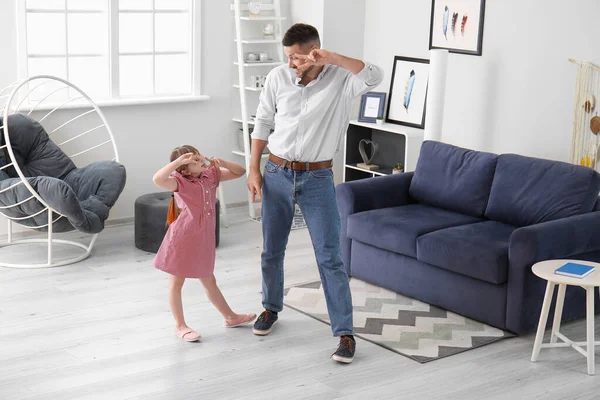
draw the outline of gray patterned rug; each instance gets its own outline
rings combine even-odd
[[[354,311],[354,328],[356,336],[422,363],[432,361],[489,344],[515,335],[485,324],[447,311],[356,279],[351,279],[350,284],[352,294]],[[330,324],[323,292],[320,281],[292,287],[285,290],[284,304],[289,307],[327,324]]]

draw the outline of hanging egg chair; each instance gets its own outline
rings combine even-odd
[[[71,83],[58,77],[39,75],[14,83],[0,92],[0,104],[4,101],[0,122],[0,214],[8,220],[7,242],[0,244],[0,266],[16,268],[34,268],[55,267],[75,263],[89,256],[111,210],[125,186],[126,174],[124,166],[119,163],[118,153],[112,132],[102,112],[93,100],[80,89]],[[34,263],[21,256],[22,263],[5,262],[6,256],[19,244],[43,244],[47,246],[47,261]],[[89,244],[53,238],[55,234],[74,230],[92,235]],[[26,238],[18,240],[13,239],[13,228],[15,224],[30,230],[44,233],[45,238]],[[70,255],[59,259],[53,256],[53,245],[57,243],[68,246]]]

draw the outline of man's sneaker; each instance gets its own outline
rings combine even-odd
[[[348,336],[344,335],[340,337],[340,342],[337,350],[332,356],[333,360],[343,363],[351,363],[353,360],[356,348],[356,342],[353,336]]]
[[[277,321],[278,317],[277,313],[269,310],[264,310],[266,311],[262,312],[254,324],[253,329],[253,334],[263,336],[270,334],[272,330],[273,326]]]

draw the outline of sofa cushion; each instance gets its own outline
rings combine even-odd
[[[350,215],[348,219],[347,233],[350,238],[382,249],[413,257],[417,256],[416,242],[418,236],[434,231],[454,226],[468,224],[481,221],[481,219],[421,204],[412,204],[403,206],[372,210]]]
[[[435,266],[491,283],[500,284],[507,282],[509,237],[517,227],[494,221],[486,221],[477,223],[444,229],[420,236],[417,240],[417,259]]]
[[[478,217],[483,216],[488,200],[498,156],[494,154],[474,151],[432,141],[425,141],[422,146],[416,169],[409,190],[410,196],[419,202]]]
[[[494,178],[489,202],[485,215],[490,219],[518,226],[525,226],[572,216],[589,212],[593,210],[600,188],[600,175],[590,168],[554,161],[521,156],[513,154],[500,155]]]

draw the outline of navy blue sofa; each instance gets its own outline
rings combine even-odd
[[[598,204],[600,175],[592,169],[565,163],[510,154],[499,155],[469,150],[433,141],[424,141],[415,172],[347,182],[337,186],[337,199],[342,222],[342,256],[349,275],[399,293],[518,334],[534,331],[538,323],[546,282],[531,273],[533,263],[548,259],[570,258],[600,262],[600,215]],[[585,291],[577,287],[567,287],[562,321],[585,317]]]

